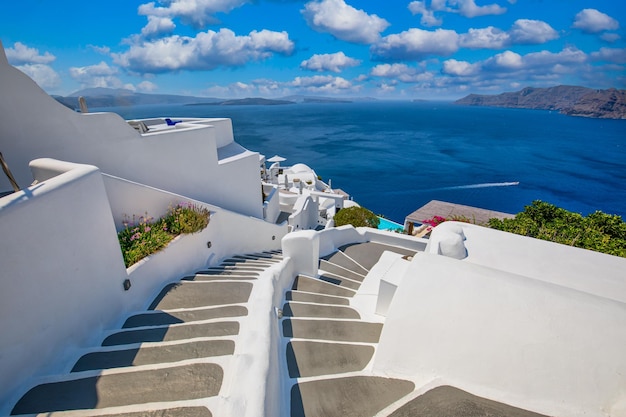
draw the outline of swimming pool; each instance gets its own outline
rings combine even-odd
[[[381,230],[389,230],[393,231],[397,229],[404,229],[404,226],[400,224],[381,217],[379,217],[379,222],[378,229]]]

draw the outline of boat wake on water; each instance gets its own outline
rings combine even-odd
[[[488,183],[484,183],[465,185],[445,187],[435,188],[430,191],[452,190],[473,189],[481,188],[504,187],[515,186],[519,185],[519,181],[511,182]]]

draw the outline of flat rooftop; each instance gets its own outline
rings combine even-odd
[[[501,219],[508,218],[515,218],[514,214],[505,213],[491,210],[436,200],[433,200],[407,216],[405,219],[405,224],[410,223],[421,223],[425,220],[433,218],[435,216],[441,216],[447,219],[451,217],[458,217],[467,218],[470,222],[481,225],[487,224],[489,218],[497,218]]]

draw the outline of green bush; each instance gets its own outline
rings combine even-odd
[[[155,221],[147,215],[139,217],[133,216],[132,221],[127,219],[123,223],[124,229],[117,234],[125,264],[127,268],[136,263],[145,257],[162,249],[178,235],[199,232],[209,224],[209,211],[205,208],[195,206],[191,204],[182,203],[168,210],[166,216]]]
[[[568,245],[618,256],[626,257],[626,224],[620,216],[606,214],[600,211],[584,216],[580,214],[571,212],[548,203],[536,200],[530,206],[526,206],[524,211],[517,214],[514,219],[490,219],[488,224],[491,228]]]
[[[380,221],[378,217],[372,212],[365,208],[356,206],[342,209],[334,216],[335,226],[341,226],[349,224],[353,225],[355,227],[368,227],[377,228]]]

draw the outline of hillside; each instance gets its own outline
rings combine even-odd
[[[481,95],[471,94],[454,102],[461,105],[485,106],[534,109],[555,110],[567,115],[599,118],[626,119],[626,90],[609,89],[605,90],[596,90],[588,88],[575,86],[558,86],[547,88],[538,88],[528,87],[516,92],[509,92],[496,95]]]

